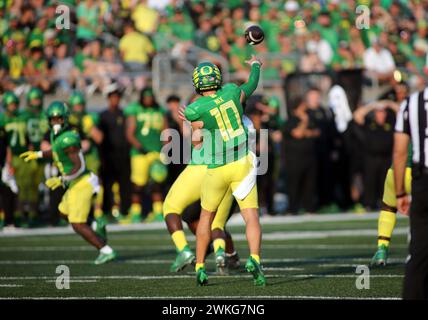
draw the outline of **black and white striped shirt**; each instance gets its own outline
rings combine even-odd
[[[395,131],[410,135],[413,148],[413,163],[417,166],[428,168],[428,86],[424,91],[417,92],[411,95],[405,100],[401,104],[399,112],[397,116]]]

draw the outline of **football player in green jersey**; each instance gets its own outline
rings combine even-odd
[[[26,129],[30,150],[39,150],[41,142],[45,134],[48,130],[48,124],[47,119],[43,111],[44,92],[39,88],[33,86],[28,92],[26,98],[26,108],[23,110],[22,115],[26,123]],[[28,209],[29,217],[29,225],[34,224],[37,211],[39,196],[39,186],[42,182],[44,177],[44,171],[45,163],[42,159],[28,165],[24,165],[25,171],[26,182],[19,193],[23,193],[20,198],[25,197],[21,200]]]
[[[69,124],[72,130],[76,130],[81,138],[82,144],[82,150],[88,170],[92,172],[98,176],[99,173],[100,161],[97,145],[101,143],[103,138],[103,134],[97,127],[99,120],[99,115],[96,113],[86,111],[86,100],[82,92],[76,91],[75,90],[70,96],[68,102],[70,109]],[[101,233],[105,233],[105,227],[107,222],[103,216],[103,213],[101,208],[102,200],[102,190],[101,188],[96,198],[94,214],[97,232]]]
[[[69,112],[67,106],[61,101],[53,101],[47,110],[47,116],[51,132],[50,143],[51,141],[51,150],[43,151],[26,151],[19,156],[26,162],[33,160],[52,157],[62,176],[57,177],[52,177],[46,181],[46,185],[53,190],[61,186],[65,187],[66,191],[58,208],[61,214],[67,217],[75,232],[79,234],[87,241],[99,250],[99,256],[95,259],[95,264],[102,264],[107,262],[116,258],[116,253],[107,243],[106,239],[95,233],[88,224],[88,219],[91,209],[93,196],[99,191],[99,186],[98,177],[86,168],[85,161],[82,153],[81,140],[78,134],[74,131],[69,129],[68,120]]]
[[[19,189],[17,205],[14,214],[15,225],[23,227],[28,226],[23,219],[25,204],[28,203],[28,190],[31,190],[31,183],[27,177],[29,171],[32,171],[25,164],[23,160],[19,158],[19,154],[26,150],[29,145],[25,118],[22,112],[19,108],[20,102],[18,97],[12,91],[8,91],[3,94],[2,102],[5,113],[0,114],[6,133],[8,146],[10,151],[11,159],[11,170],[16,180]],[[33,164],[34,167],[37,166]]]
[[[141,196],[143,189],[148,183],[150,178],[154,182],[152,192],[152,213],[146,218],[148,222],[155,220],[159,221],[163,221],[162,206],[163,208],[163,197],[161,185],[167,178],[167,168],[160,160],[160,153],[163,143],[160,138],[162,130],[167,128],[167,123],[165,115],[156,102],[152,88],[146,88],[141,91],[139,103],[133,103],[126,107],[124,111],[127,118],[127,138],[131,146],[131,180],[133,184],[133,188],[132,203],[130,213],[132,222],[137,222],[141,221]]]
[[[202,183],[201,192],[201,205],[202,209],[197,230],[196,267],[198,285],[207,285],[208,279],[204,265],[206,250],[211,238],[211,224],[220,203],[229,188],[237,201],[246,224],[246,233],[250,251],[250,256],[246,264],[246,270],[253,275],[255,285],[265,285],[266,281],[260,262],[261,230],[258,213],[258,200],[256,180],[257,169],[255,155],[248,152],[248,134],[242,120],[243,112],[243,103],[256,90],[259,79],[261,62],[254,56],[247,62],[251,67],[251,71],[248,81],[242,85],[228,84],[222,87],[222,79],[220,71],[216,65],[206,62],[199,64],[195,69],[193,75],[193,82],[196,92],[203,96],[185,108],[185,117],[192,123],[192,141],[196,149],[203,146],[205,161],[208,161],[208,169]]]

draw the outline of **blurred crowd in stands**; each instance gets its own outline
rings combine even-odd
[[[393,71],[402,70],[413,86],[423,85],[426,75],[428,2],[417,0],[315,0],[310,1],[282,0],[214,0],[201,1],[197,0],[62,0],[1,0],[0,12],[1,58],[0,68],[1,88],[11,90],[27,84],[39,86],[45,91],[60,89],[67,92],[74,88],[85,90],[89,93],[102,89],[112,78],[121,80],[127,88],[131,83],[137,90],[145,86],[144,72],[150,72],[152,59],[157,52],[168,52],[175,56],[183,55],[194,46],[220,55],[228,60],[230,71],[245,78],[247,72],[244,63],[251,53],[262,54],[277,54],[282,58],[266,60],[263,77],[267,79],[281,79],[293,72],[310,72],[364,68],[368,73],[370,81],[385,83],[404,76]],[[248,46],[243,35],[245,28],[251,24],[259,24],[265,32],[266,40],[258,46]],[[70,10],[70,29],[61,29],[64,11],[56,11],[60,4],[67,5]],[[358,5],[367,5],[370,11],[357,10]]]

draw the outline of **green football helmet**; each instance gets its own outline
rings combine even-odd
[[[19,104],[19,98],[11,91],[6,91],[3,95],[2,99],[2,103],[5,110],[9,111],[14,114],[15,114],[18,112]],[[10,107],[8,107],[12,104],[16,104],[17,108],[16,106],[15,110],[10,110]]]
[[[149,171],[149,175],[152,180],[157,183],[161,183],[165,181],[167,177],[168,173],[168,170],[166,166],[159,160],[155,160],[150,166]]]
[[[86,101],[84,96],[82,92],[78,91],[74,91],[70,96],[69,98],[69,102],[68,102],[71,108],[72,107],[78,105],[86,106]]]
[[[202,62],[194,69],[193,76],[193,84],[196,92],[199,94],[204,91],[212,90],[216,90],[220,88],[222,83],[222,78],[221,73],[219,69],[215,64],[208,62]]]
[[[36,110],[42,110],[43,106],[44,93],[43,92],[40,88],[36,87],[32,87],[27,94],[26,98],[27,102],[27,106],[29,109]],[[35,104],[33,104],[34,99],[39,101]]]
[[[54,131],[54,134],[57,134],[64,130],[68,125],[68,121],[69,113],[67,105],[64,102],[60,101],[53,101],[49,106],[46,112],[49,122],[50,129]],[[63,119],[63,123],[61,124],[56,124],[52,125],[51,120],[54,117],[58,117]]]
[[[80,124],[85,113],[86,103],[85,97],[84,96],[82,92],[78,91],[74,91],[70,96],[68,102],[68,104],[70,108],[70,113],[68,121],[71,126],[76,127],[80,126]],[[77,109],[76,106],[80,106]]]

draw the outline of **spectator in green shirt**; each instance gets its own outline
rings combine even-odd
[[[320,33],[322,38],[329,42],[329,43],[333,50],[334,51],[338,49],[339,40],[339,36],[337,31],[335,27],[332,25],[329,13],[324,11],[319,14],[317,22],[312,27],[313,30],[318,30]]]
[[[43,51],[42,43],[38,42],[33,42],[30,48],[30,56],[28,60],[25,65],[23,72],[25,77],[27,77],[27,81],[31,86],[40,88],[44,91],[48,91],[51,85],[51,80],[49,76],[48,68],[46,59],[44,58]]]
[[[249,59],[254,52],[252,48],[246,42],[245,37],[237,37],[236,43],[232,45],[230,50],[229,57],[231,63],[230,66],[232,71],[237,73],[239,78],[247,79],[248,73],[247,69],[245,66],[245,61]]]
[[[333,69],[337,71],[355,68],[356,67],[356,63],[353,55],[350,49],[349,44],[349,43],[345,41],[341,41],[339,44],[339,48],[336,53],[335,53],[331,64]]]
[[[194,35],[194,27],[192,22],[189,16],[188,15],[184,13],[182,9],[176,9],[171,21],[171,26],[173,33],[175,37],[182,41],[193,41]]]
[[[260,24],[265,33],[265,40],[267,43],[270,52],[279,52],[280,48],[279,44],[277,40],[278,36],[281,31],[280,23],[278,23],[279,17],[279,10],[274,6],[272,6],[262,20]]]
[[[98,22],[100,22],[99,9],[97,3],[93,0],[86,0],[81,2],[77,8],[76,13],[78,20],[77,33],[76,35],[78,39],[82,39],[91,40],[95,39],[102,29],[102,24]]]
[[[413,85],[419,89],[417,90],[422,90],[425,86],[426,79],[428,74],[427,66],[426,64],[428,48],[428,44],[425,40],[421,39],[417,39],[414,43],[414,48],[413,55],[409,57],[409,60],[406,66],[411,77],[410,80]]]
[[[295,72],[297,68],[300,55],[298,54],[293,45],[292,37],[284,33],[283,33],[278,36],[278,41],[280,44],[280,53],[284,56],[281,60],[280,74],[284,78],[289,74]]]
[[[209,50],[213,52],[218,52],[220,48],[220,44],[219,40],[217,36],[213,30],[211,21],[208,16],[203,16],[199,19],[200,29],[196,30],[195,39],[195,44],[200,47]]]

